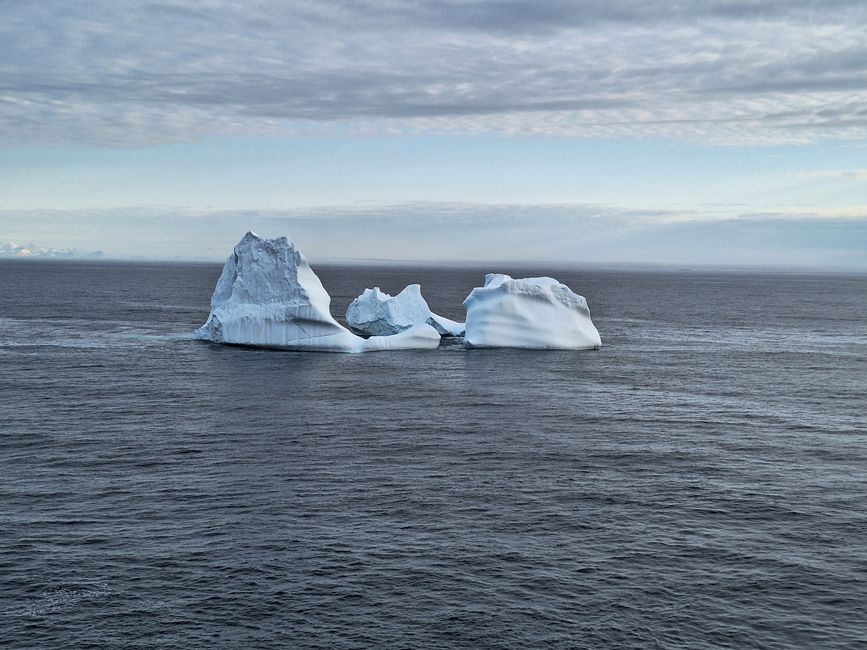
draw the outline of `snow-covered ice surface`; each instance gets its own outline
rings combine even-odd
[[[288,238],[264,239],[248,231],[228,258],[213,294],[208,321],[194,333],[195,338],[220,343],[292,350],[343,352],[438,348],[441,336],[465,336],[466,347],[503,347],[545,349],[593,349],[601,346],[600,336],[591,320],[586,300],[552,277],[515,279],[503,274],[487,274],[484,287],[475,288],[464,302],[468,315],[465,325],[432,313],[417,284],[408,285],[394,297],[377,288],[364,290],[348,307],[345,319],[352,329],[370,337],[358,336],[335,320],[330,313],[331,298],[303,256]]]
[[[567,286],[550,277],[514,279],[505,274],[486,274],[484,287],[474,288],[464,302],[467,312],[465,340],[467,347],[503,347],[541,349],[594,349],[601,347],[601,338],[591,319],[585,298],[572,292]]]
[[[437,330],[441,335],[451,337],[462,337],[465,333],[465,323],[452,320],[437,314],[431,313],[426,322]]]
[[[417,325],[426,323],[432,326],[443,336],[462,336],[465,328],[464,323],[460,323],[432,313],[427,302],[422,295],[420,285],[410,283],[398,295],[393,296],[380,290],[379,287],[365,289],[349,306],[346,313],[346,322],[352,330],[368,335],[393,335]]]
[[[423,322],[392,336],[374,336],[368,339],[357,336],[338,323],[330,313],[330,297],[304,257],[287,238],[264,239],[249,231],[236,246],[226,261],[212,298],[210,314],[205,324],[194,333],[195,338],[220,343],[283,349],[336,352],[357,352],[406,349],[433,349],[439,346],[440,335],[437,330]]]

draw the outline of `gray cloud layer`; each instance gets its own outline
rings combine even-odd
[[[863,138],[867,132],[867,4],[860,0],[693,0],[685,3],[666,0],[447,0],[408,2],[397,0],[262,2],[159,2],[147,4],[97,1],[28,3],[0,0],[0,144],[76,142],[127,145],[190,140],[212,134],[414,130],[601,137],[670,136],[725,143],[807,142],[823,138]]]

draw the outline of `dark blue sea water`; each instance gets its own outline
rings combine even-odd
[[[3,648],[853,648],[867,645],[867,276],[488,268],[520,275],[553,274],[587,297],[605,347],[593,353],[466,350],[452,344],[437,351],[340,355],[281,352],[215,346],[190,340],[191,331],[205,320],[219,265],[1,262],[0,281],[0,643]],[[337,316],[363,288],[376,284],[393,293],[418,281],[435,311],[460,319],[462,298],[482,280],[483,270],[319,267]]]

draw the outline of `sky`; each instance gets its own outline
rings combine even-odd
[[[616,263],[729,264],[867,268],[867,4],[861,0],[417,0],[249,2],[24,2],[0,0],[0,240],[104,251],[108,256],[221,260],[246,231],[291,237],[311,260],[542,261],[576,264]]]

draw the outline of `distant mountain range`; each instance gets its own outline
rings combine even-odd
[[[0,257],[14,257],[18,258],[33,257],[60,258],[99,258],[104,257],[104,253],[100,251],[89,252],[73,248],[53,248],[38,246],[32,243],[24,244],[20,245],[14,242],[8,241],[0,241]]]

